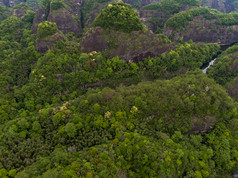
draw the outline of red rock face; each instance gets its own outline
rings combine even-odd
[[[112,31],[108,34],[100,27],[94,27],[87,32],[83,37],[81,43],[82,51],[88,53],[95,51],[100,52],[106,50],[107,55],[110,57],[114,57],[118,56],[122,59],[125,59],[126,61],[137,62],[145,59],[145,58],[158,56],[163,53],[172,50],[173,46],[168,44],[164,44],[160,38],[156,35],[149,31],[144,33],[140,31],[135,31],[129,34],[120,32]]]

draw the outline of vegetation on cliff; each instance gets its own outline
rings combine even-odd
[[[212,78],[218,83],[225,87],[230,95],[231,96],[236,100],[238,100],[238,94],[237,92],[238,88],[237,83],[238,85],[237,79],[238,81],[238,70],[237,66],[238,62],[237,60],[238,50],[238,45],[234,45],[223,52],[217,59],[215,63],[212,67],[208,69],[208,76]]]
[[[11,16],[0,22],[0,177],[132,177],[204,177],[229,176],[238,170],[238,119],[237,102],[229,96],[224,87],[218,84],[226,85],[237,77],[237,44],[221,54],[213,68],[208,70],[208,76],[200,70],[203,64],[209,62],[221,50],[218,44],[195,43],[191,40],[187,43],[182,41],[174,43],[162,35],[157,36],[151,32],[140,32],[144,28],[137,13],[129,5],[122,3],[113,3],[107,5],[96,19],[94,24],[105,28],[106,34],[102,34],[114,50],[122,51],[115,42],[116,37],[124,38],[124,42],[135,45],[123,51],[126,57],[134,50],[144,52],[140,47],[144,45],[156,49],[151,42],[159,40],[163,43],[154,43],[165,49],[169,43],[169,50],[157,56],[147,58],[143,56],[136,60],[108,56],[105,52],[93,51],[82,53],[82,41],[71,32],[55,41],[52,50],[47,49],[42,54],[37,51],[37,43],[39,39],[51,41],[47,36],[61,33],[56,24],[52,22],[44,21],[39,24],[37,34],[32,33],[33,20],[35,13],[29,10],[21,17]],[[90,39],[96,40],[92,34],[87,31]],[[107,0],[97,0],[106,4]],[[214,18],[211,13],[207,18]],[[50,8],[48,0],[45,5]],[[210,11],[217,15],[216,11]]]
[[[182,5],[195,6],[199,6],[200,4],[199,0],[162,0],[161,2],[149,4],[149,5],[142,7],[143,10],[153,10],[158,11],[165,14],[172,14],[180,12],[178,11],[184,6]]]
[[[166,26],[174,28],[175,30],[179,30],[184,27],[188,25],[188,23],[194,19],[194,17],[198,16],[202,16],[206,19],[208,20],[212,20],[216,21],[213,23],[223,26],[238,25],[238,12],[234,12],[227,14],[222,13],[216,10],[202,7],[198,7],[193,9],[192,9],[181,12],[174,15],[166,22]]]
[[[0,5],[0,22],[5,19],[9,16],[10,12],[9,8],[8,8],[5,6]]]

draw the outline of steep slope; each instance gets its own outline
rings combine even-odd
[[[189,1],[185,0],[162,0],[161,2],[155,3],[150,4],[141,8],[139,12],[140,12],[140,17],[142,21],[146,24],[148,28],[154,31],[154,32],[161,33],[164,25],[167,20],[173,15],[181,11],[183,11],[187,9],[192,9],[190,8],[196,7],[200,5],[198,0]]]
[[[37,10],[39,8],[40,0],[0,0],[0,5],[4,5],[4,6],[13,8],[14,7],[22,3],[24,3],[28,4],[31,10]]]
[[[33,25],[33,32],[36,33],[38,24],[46,20],[49,21],[53,22],[57,24],[59,30],[63,32],[65,34],[72,32],[73,33],[77,36],[79,36],[79,34],[82,30],[81,16],[80,9],[82,1],[81,0],[75,1],[69,1],[51,0],[53,1],[47,0],[43,5],[36,13],[36,14]]]
[[[174,41],[182,40],[187,41],[191,39],[196,42],[216,43],[224,45],[228,45],[238,41],[238,27],[237,12],[226,14],[213,10],[206,8],[201,7],[197,8],[178,13],[173,16],[166,22],[165,27],[162,33],[167,36]]]
[[[0,22],[5,19],[10,15],[10,9],[3,5],[0,5]]]
[[[1,141],[12,147],[1,146],[0,162],[8,169],[19,168],[14,166],[24,164],[28,167],[22,172],[18,173],[17,177],[28,177],[57,175],[72,176],[102,175],[109,176],[120,174],[139,176],[144,175],[175,175],[179,176],[187,174],[196,175],[199,170],[201,175],[214,175],[214,172],[229,171],[236,168],[237,164],[235,154],[231,150],[238,146],[226,147],[227,159],[223,159],[224,149],[223,145],[217,145],[218,141],[225,140],[227,144],[232,141],[237,145],[237,141],[230,133],[225,137],[228,128],[223,122],[230,123],[235,117],[235,104],[223,89],[213,81],[200,72],[195,72],[166,81],[146,82],[131,87],[122,87],[115,89],[92,90],[74,100],[65,102],[61,105],[55,106],[49,106],[36,112],[33,119],[27,116],[10,121],[4,125],[5,134]],[[205,136],[197,135],[188,136],[183,133],[203,133],[213,128],[218,121],[217,128]],[[207,156],[191,157],[198,152]],[[10,152],[11,147],[22,156]],[[224,166],[225,161],[234,166]],[[215,166],[210,166],[208,159],[213,162]],[[169,154],[170,161],[166,156],[160,156]],[[171,169],[163,169],[164,165]],[[198,166],[202,161],[204,166]],[[35,159],[41,155],[41,159]],[[190,171],[196,168],[196,172]],[[205,166],[207,171],[203,172]],[[150,164],[152,160],[155,164]],[[124,168],[124,164],[129,165]],[[151,171],[146,172],[147,168]]]
[[[36,15],[22,4],[14,7],[11,15],[0,22],[0,177],[32,178],[36,177],[49,178],[84,177],[88,178],[127,177],[192,177],[229,177],[238,170],[238,119],[237,104],[226,91],[236,99],[237,93],[237,45],[229,49],[219,57],[218,62],[208,74],[210,78],[200,70],[202,65],[212,60],[220,51],[220,47],[217,43],[186,42],[181,39],[177,42],[172,42],[164,35],[156,35],[144,26],[137,12],[130,5],[123,3],[113,3],[106,0],[42,0],[43,5]],[[236,24],[236,13],[225,16],[217,11],[200,14],[196,10],[186,18],[170,22],[175,34],[184,28],[196,17],[201,17],[211,21],[218,26],[228,26]],[[158,15],[165,19],[172,14],[192,7],[184,5],[177,8],[173,6],[168,12],[153,11],[153,15]],[[89,19],[95,16],[94,22],[86,25]],[[176,0],[177,2],[196,2],[192,0]],[[131,1],[131,3],[146,3],[150,1]],[[82,39],[80,34],[85,24],[86,26]],[[88,7],[97,5],[88,10],[84,9],[86,2]],[[96,17],[97,11],[100,7],[104,9]],[[35,34],[32,33],[33,18],[35,27]],[[143,12],[149,17],[150,9]],[[230,86],[235,89],[230,92]]]
[[[64,41],[65,39],[64,35],[59,31],[57,26],[56,23],[47,21],[44,21],[38,25],[37,34],[37,38],[36,43],[35,45],[38,52],[43,53],[47,52],[48,50],[52,50],[54,49],[54,45],[59,41]]]
[[[149,57],[157,56],[165,52],[169,52],[173,48],[172,45],[164,43],[162,38],[159,38],[158,36],[147,30],[145,28],[141,22],[137,13],[135,13],[131,6],[124,3],[116,3],[107,5],[101,12],[96,19],[94,23],[96,27],[92,28],[85,33],[82,39],[81,43],[82,47],[82,51],[88,53],[94,51],[100,52],[105,51],[109,57],[114,57],[118,56],[121,58],[131,62],[137,62]]]
[[[220,55],[217,59],[215,63],[212,67],[208,69],[208,76],[212,78],[218,83],[224,86],[226,86],[225,87],[230,95],[231,96],[237,100],[238,100],[238,62],[237,58],[238,54],[238,46],[236,45],[233,46],[229,48]]]

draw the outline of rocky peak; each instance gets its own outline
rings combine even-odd
[[[36,15],[34,19],[33,28],[33,32],[36,33],[37,29],[37,25],[41,22],[46,20],[48,21],[55,22],[57,25],[59,30],[66,34],[70,32],[74,32],[76,36],[80,33],[82,29],[80,8],[83,2],[83,0],[67,0],[67,2],[62,1],[51,1],[50,3],[50,7],[41,7],[36,13]]]

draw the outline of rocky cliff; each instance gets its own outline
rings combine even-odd
[[[238,25],[235,25],[223,26],[216,23],[216,20],[208,20],[206,19],[202,16],[197,16],[191,21],[186,26],[186,27],[179,30],[178,31],[170,27],[166,27],[163,31],[163,34],[170,38],[173,41],[177,41],[183,39],[184,41],[188,41],[191,39],[195,42],[216,43],[223,45],[228,45],[233,43],[238,42]]]
[[[32,29],[35,34],[37,30],[37,25],[41,22],[46,20],[48,21],[55,22],[57,25],[59,30],[66,34],[70,32],[72,32],[77,36],[78,36],[82,29],[81,16],[81,12],[80,10],[83,0],[68,0],[64,2],[53,2],[53,0],[50,4],[50,7],[41,7],[41,8],[37,10],[34,20]]]
[[[55,22],[57,25],[59,30],[66,34],[70,32],[73,32],[77,37],[81,30],[80,17],[73,15],[70,11],[65,8],[61,8],[57,10],[54,10],[50,11],[49,15],[47,19],[48,21]]]
[[[64,39],[63,35],[58,32],[55,33],[55,34],[41,38],[37,39],[36,42],[36,48],[38,52],[43,53],[44,53],[49,50],[53,50],[54,49],[54,45],[58,42],[57,41],[61,40],[65,40]]]
[[[168,44],[161,38],[154,34],[150,31],[145,32],[139,31],[134,31],[129,34],[117,31],[110,31],[110,33],[106,33],[104,29],[100,27],[94,27],[89,30],[83,37],[81,42],[82,52],[89,53],[93,51],[102,52],[100,51],[105,51],[108,57],[114,57],[118,56],[122,59],[124,59],[129,62],[137,62],[149,57],[154,57],[159,55],[165,52],[169,52],[173,47],[172,45]]]

